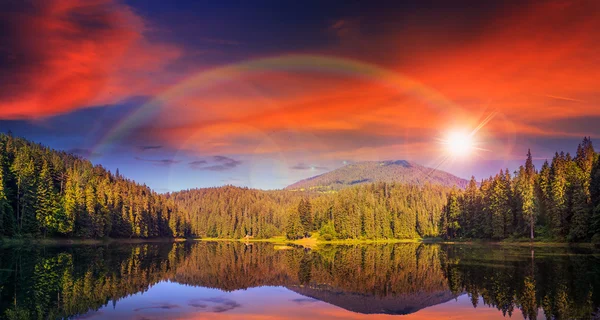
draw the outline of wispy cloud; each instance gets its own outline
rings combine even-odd
[[[164,147],[161,145],[145,145],[141,146],[138,146],[138,149],[141,151],[156,150],[161,149]]]
[[[291,169],[296,170],[314,170],[325,171],[329,170],[328,167],[322,166],[312,165],[308,165],[304,163],[299,163],[294,166],[290,167]]]
[[[558,100],[561,100],[575,102],[586,103],[586,101],[574,98],[566,97],[562,96],[552,95],[547,94],[546,97]]]
[[[201,166],[207,164],[207,161],[205,160],[197,160],[189,162],[189,165],[192,166]]]
[[[180,306],[175,304],[165,303],[155,303],[154,305],[150,306],[137,308],[132,311],[135,311],[136,312],[144,310],[153,309],[157,309],[168,310],[173,309],[180,308]]]
[[[189,301],[188,305],[199,308],[205,308],[212,304],[212,308],[211,312],[220,313],[232,310],[241,307],[241,304],[233,300],[225,298],[219,297],[212,297],[214,298],[194,299]]]
[[[170,166],[170,165],[179,163],[180,161],[172,159],[148,159],[139,157],[135,157],[136,160],[146,162],[152,163],[158,166]]]
[[[233,169],[242,164],[242,162],[225,156],[218,155],[212,157],[210,162],[206,160],[196,160],[189,163],[189,167],[196,170],[215,171],[225,171]]]

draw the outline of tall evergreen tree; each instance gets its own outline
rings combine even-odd
[[[459,221],[461,214],[462,214],[460,204],[459,196],[457,191],[453,189],[450,193],[448,197],[448,202],[444,210],[444,216],[441,227],[443,234],[446,238],[454,238],[458,236],[461,228]]]
[[[304,237],[305,233],[302,223],[298,214],[296,213],[291,213],[288,218],[288,219],[285,230],[287,239],[294,240]]]
[[[35,179],[35,169],[34,162],[31,156],[29,147],[25,147],[18,151],[13,164],[11,170],[16,178],[17,188],[17,226],[18,232],[25,234],[38,234],[37,223],[35,215],[35,204],[36,200],[35,193]]]
[[[306,236],[310,236],[310,233],[313,229],[313,225],[312,208],[309,199],[301,199],[298,208],[298,213],[305,235]]]
[[[5,235],[10,237],[13,233],[13,229],[14,219],[12,209],[8,200],[6,193],[5,181],[4,177],[5,173],[4,167],[3,154],[1,154],[3,148],[0,148],[0,236]]]
[[[590,189],[589,187],[591,204],[593,215],[592,219],[591,234],[596,237],[596,239],[600,240],[600,156],[596,154],[591,172]]]
[[[52,233],[57,229],[56,216],[56,204],[53,181],[50,174],[50,170],[47,161],[44,161],[42,167],[38,180],[37,192],[36,195],[37,199],[36,204],[36,219],[43,235],[46,236],[48,232]]]
[[[462,198],[463,202],[463,218],[460,223],[465,230],[464,235],[468,237],[480,237],[479,233],[481,225],[483,222],[481,219],[482,215],[481,200],[481,194],[474,177],[472,176],[465,190]]]
[[[525,166],[521,166],[515,178],[515,195],[517,199],[517,211],[520,213],[519,220],[525,222],[529,227],[529,236],[532,241],[534,238],[534,230],[536,214],[535,180],[535,171],[530,150],[528,150]]]
[[[568,173],[568,160],[566,154],[562,153],[556,153],[551,164],[549,192],[549,223],[552,232],[555,236],[564,237],[568,231],[568,227],[566,224],[566,218],[568,214],[568,200],[567,195]]]
[[[549,219],[550,197],[549,195],[550,189],[551,170],[548,161],[545,161],[541,168],[540,172],[536,177],[536,195],[538,207],[538,220],[540,224],[547,225]]]

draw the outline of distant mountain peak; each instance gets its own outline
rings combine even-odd
[[[332,171],[304,179],[285,188],[289,190],[301,190],[324,191],[338,190],[344,188],[360,184],[379,182],[397,182],[418,185],[422,185],[427,183],[464,188],[467,184],[467,180],[457,177],[447,172],[430,168],[405,160],[386,160],[384,161],[366,161],[358,162],[341,167]]]

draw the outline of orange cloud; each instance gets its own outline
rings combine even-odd
[[[127,6],[111,0],[93,0],[84,2],[72,0],[50,0],[37,2],[8,2],[0,12],[2,48],[0,54],[2,58],[0,75],[3,85],[0,89],[0,118],[31,118],[52,115],[91,105],[111,103],[136,94],[146,94],[151,88],[147,80],[150,73],[161,71],[164,64],[180,55],[178,49],[164,45],[151,43],[144,38],[145,25],[143,20]]]
[[[334,44],[326,52],[352,56],[365,61],[370,61],[409,76],[440,93],[459,107],[453,109],[431,104],[398,89],[368,80],[313,72],[270,72],[239,78],[217,86],[191,93],[167,103],[160,119],[172,118],[147,132],[157,139],[176,147],[202,153],[217,154],[292,153],[310,149],[341,158],[371,158],[412,156],[414,149],[399,146],[412,146],[434,154],[438,148],[431,143],[448,130],[457,127],[473,128],[493,110],[499,114],[478,133],[480,139],[485,139],[491,152],[481,156],[488,157],[511,156],[516,137],[579,137],[591,133],[563,129],[553,124],[557,119],[600,116],[600,46],[596,30],[600,30],[600,3],[596,1],[547,1],[502,10],[477,26],[481,29],[466,36],[458,32],[446,35],[442,30],[428,30],[417,18],[398,31],[361,39],[360,46],[370,48],[368,54],[347,42]],[[349,20],[337,20],[328,31],[345,29]],[[376,60],[383,50],[390,50],[386,59]],[[360,33],[360,24],[353,23],[353,34]],[[406,42],[414,46],[402,46]]]

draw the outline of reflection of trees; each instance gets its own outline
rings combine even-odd
[[[82,314],[91,309],[96,309],[111,301],[115,302],[122,297],[146,290],[151,285],[166,277],[174,265],[182,258],[183,244],[177,244],[173,246],[144,245],[130,246],[123,248],[91,247],[75,247],[64,250],[57,248],[0,249],[0,269],[2,270],[0,278],[0,318],[17,319],[53,319]]]
[[[228,291],[258,286],[271,285],[304,288],[310,292],[321,292],[326,297],[326,291],[349,293],[344,303],[361,296],[404,299],[451,290],[455,295],[467,291],[475,307],[481,297],[486,305],[493,306],[508,316],[520,311],[526,319],[536,319],[540,308],[547,317],[556,319],[589,318],[600,304],[599,295],[593,295],[593,289],[600,283],[598,258],[592,255],[572,255],[570,251],[558,249],[536,251],[536,260],[527,250],[470,246],[449,246],[413,244],[344,246],[327,246],[315,251],[297,248],[288,250],[274,250],[273,245],[260,243],[249,245],[225,242],[157,244],[57,248],[53,247],[0,249],[0,319],[59,318],[81,314],[146,289],[163,279],[190,285],[210,287]]]
[[[447,246],[444,250],[442,261],[448,282],[453,291],[464,290],[470,295],[475,307],[478,297],[482,297],[485,304],[495,307],[506,315],[512,315],[516,306],[526,319],[536,319],[540,308],[548,319],[591,319],[594,307],[599,305],[600,300],[598,295],[594,296],[592,288],[599,287],[599,267],[597,257],[590,255],[578,255],[565,249],[537,250],[542,259],[533,260],[533,251],[529,257],[524,249],[513,249],[499,248],[492,250],[486,247]]]
[[[234,290],[263,285],[317,285],[326,284],[345,291],[382,296],[447,290],[447,286],[438,255],[440,246],[415,244],[352,246],[329,246],[316,251],[306,251],[302,249],[276,251],[270,245],[255,245],[247,246],[236,243],[215,242],[201,244],[193,246],[190,256],[178,266],[177,271],[172,280],[182,283],[229,290]]]

